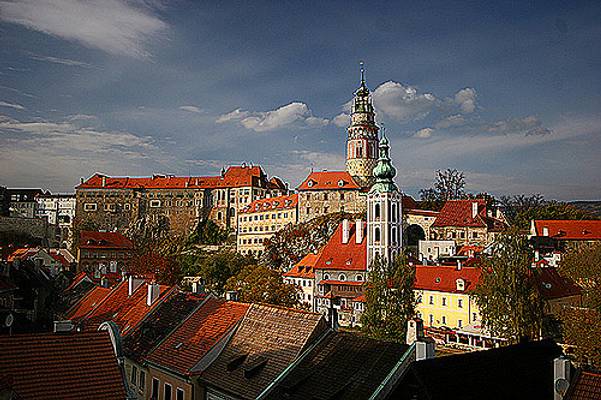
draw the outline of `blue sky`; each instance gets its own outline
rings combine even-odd
[[[310,169],[343,169],[348,103],[359,82],[358,60],[364,60],[380,123],[384,123],[392,143],[392,155],[398,171],[397,182],[408,194],[431,185],[435,169],[456,168],[465,171],[469,190],[496,193],[539,193],[561,199],[601,199],[601,5],[598,1],[482,2],[309,2],[228,2],[105,0],[97,2],[78,0],[0,0],[0,184],[16,187],[35,186],[62,192],[72,191],[79,179],[98,171],[113,175],[188,174],[215,174],[225,165],[246,162],[261,164],[269,175],[279,175],[296,187]]]

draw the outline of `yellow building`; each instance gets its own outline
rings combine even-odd
[[[424,326],[434,328],[446,327],[460,330],[470,326],[479,326],[481,322],[480,312],[470,292],[475,288],[480,276],[480,269],[473,267],[439,266],[427,266],[417,265],[416,270],[415,292],[417,300],[417,309],[418,317],[424,321]]]
[[[298,195],[294,195],[273,197],[254,201],[239,211],[238,218],[237,241],[237,251],[242,254],[259,256],[263,253],[265,241],[273,236],[275,233],[289,224],[296,224],[298,221]]]

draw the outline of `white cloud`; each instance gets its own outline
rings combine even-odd
[[[373,94],[374,105],[378,111],[395,120],[402,122],[422,119],[431,112],[438,102],[437,98],[432,93],[418,93],[417,88],[392,81],[388,81],[377,87]]]
[[[332,119],[332,123],[337,126],[340,127],[346,127],[349,125],[350,121],[350,117],[349,115],[345,113],[341,113]]]
[[[263,112],[251,112],[238,109],[218,117],[215,123],[238,122],[244,127],[259,132],[264,132],[291,126],[301,126],[318,127],[327,125],[330,122],[326,119],[313,116],[312,112],[306,104],[301,102],[292,102],[292,103],[282,106],[274,110]]]
[[[467,113],[471,113],[475,111],[476,107],[476,93],[475,89],[467,87],[467,88],[462,89],[457,92],[454,97],[454,101],[460,108],[462,112]]]
[[[434,132],[434,129],[430,128],[425,128],[418,130],[414,135],[415,137],[420,138],[429,138],[431,137],[433,132]]]
[[[541,121],[535,116],[530,115],[522,118],[511,118],[494,122],[486,127],[486,131],[496,134],[507,135],[522,135],[526,136],[539,135],[547,135],[552,133],[551,129],[544,128]]]
[[[6,107],[11,108],[22,111],[23,110],[25,110],[25,107],[21,105],[16,103],[12,103],[3,101],[0,101],[0,107]]]
[[[0,17],[3,21],[19,24],[31,29],[68,40],[78,42],[88,47],[102,50],[109,53],[144,58],[150,55],[146,47],[149,40],[165,30],[168,25],[155,15],[148,3],[141,0],[107,0],[97,1],[75,0],[28,0],[14,1],[2,0],[0,4]]]
[[[202,113],[202,111],[199,107],[192,105],[187,105],[183,106],[180,106],[179,109],[183,111],[191,112],[196,113]]]
[[[450,127],[459,126],[465,124],[465,120],[463,116],[459,114],[448,116],[447,116],[435,124],[435,127],[441,129],[445,129]]]
[[[39,55],[31,53],[29,56],[32,60],[43,61],[58,64],[70,66],[75,66],[87,68],[91,68],[94,66],[91,64],[66,58],[60,58],[51,56],[47,56]]]

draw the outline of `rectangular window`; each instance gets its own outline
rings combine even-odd
[[[462,328],[462,320],[458,320],[458,327],[461,328]]]
[[[442,306],[446,306],[446,299],[444,296],[442,299]]]
[[[140,370],[139,388],[142,390],[144,390],[145,384],[145,377],[146,373],[142,370]]]
[[[131,374],[131,378],[130,378],[132,385],[136,386],[137,384],[137,378],[138,370],[136,366],[132,366]]]
[[[96,211],[97,209],[97,204],[95,203],[85,203],[84,206],[84,210],[88,212],[92,211]]]
[[[154,400],[158,400],[159,396],[159,392],[160,382],[157,378],[152,378],[152,382],[151,399]]]
[[[463,308],[462,299],[458,299],[458,308]]]
[[[433,296],[430,296],[429,299],[429,304],[432,305],[434,304],[434,300]]]
[[[433,316],[431,313],[429,316],[429,323],[432,327],[434,321]]]
[[[159,200],[151,200],[150,203],[150,207],[155,208],[160,207],[161,205],[161,201]]]
[[[184,400],[185,392],[182,388],[177,388],[176,395],[176,400]]]
[[[170,384],[166,383],[164,385],[164,394],[163,399],[166,400],[171,400],[172,398],[172,387]]]
[[[442,316],[442,324],[445,325],[446,325],[446,316]]]

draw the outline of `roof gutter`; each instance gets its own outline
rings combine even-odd
[[[416,350],[416,345],[414,341],[410,346],[384,380],[373,393],[368,400],[374,400],[384,398],[388,395],[395,385],[407,371],[410,363],[415,360]]]
[[[331,330],[332,329],[328,329],[311,345],[294,361],[283,370],[278,377],[274,380],[257,396],[256,400],[261,400],[265,398],[295,367],[307,357],[310,352],[314,349],[327,337],[331,334],[336,333]]]

